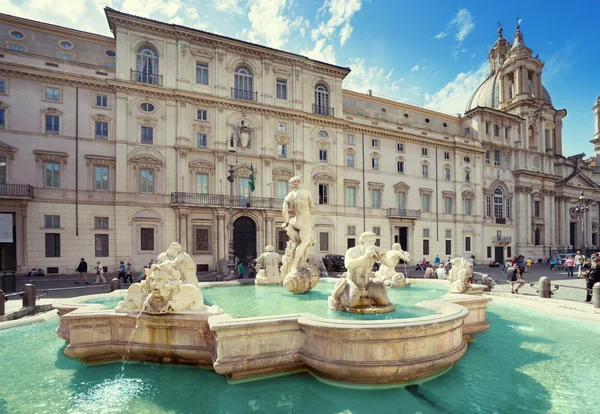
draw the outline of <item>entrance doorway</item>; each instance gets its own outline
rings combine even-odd
[[[495,253],[494,260],[499,263],[502,264],[504,263],[504,247],[502,246],[495,246]]]
[[[402,249],[406,251],[408,250],[408,228],[406,227],[398,227],[398,233],[395,235],[394,240],[395,243],[400,243]]]
[[[256,235],[257,231],[255,222],[250,217],[240,217],[234,221],[233,240],[234,238],[234,252],[241,262],[245,263],[250,260],[257,257],[257,244]]]
[[[15,217],[15,213],[2,213],[0,216],[0,270],[17,270],[16,251],[17,253],[15,236],[16,232]]]
[[[572,246],[577,246],[579,245],[575,243],[576,237],[576,231],[577,223],[573,222],[570,222],[570,237],[569,244]]]

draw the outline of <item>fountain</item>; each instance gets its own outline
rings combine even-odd
[[[274,251],[274,247],[269,245],[265,247],[265,252],[257,258],[257,264],[261,267],[256,276],[256,285],[268,285],[273,284],[278,285],[282,283],[282,281],[279,269],[279,264],[281,261],[279,254]]]
[[[408,252],[404,251],[399,243],[395,243],[390,250],[385,253],[386,261],[382,261],[381,266],[375,274],[377,279],[383,282],[387,288],[398,287],[407,287],[409,284],[404,274],[400,272],[396,272],[395,268],[401,259],[406,264],[410,263],[410,256]],[[391,265],[385,264],[390,263]]]

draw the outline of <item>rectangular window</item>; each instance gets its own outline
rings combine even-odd
[[[95,234],[95,257],[109,257],[109,234]]]
[[[448,168],[444,169],[444,180],[446,181],[450,181],[451,179],[451,173],[450,169],[446,169]]]
[[[465,239],[465,251],[470,252],[471,250],[471,238],[470,236],[466,236]]]
[[[494,126],[494,136],[499,137],[500,135],[500,128],[496,123]]]
[[[354,135],[350,134],[347,134],[346,137],[346,143],[349,144],[355,144],[355,140]]]
[[[452,236],[452,230],[445,230],[445,238],[451,238]]]
[[[428,148],[423,147],[422,149],[421,147],[421,152],[422,156],[428,156]]]
[[[319,204],[328,204],[328,185],[326,184],[319,184]]]
[[[197,133],[197,148],[207,148],[207,134],[199,133]]]
[[[285,144],[278,144],[278,157],[281,158],[287,158],[287,145]]]
[[[60,215],[44,215],[44,228],[60,228]]]
[[[287,100],[287,80],[277,79],[276,84],[276,95],[277,99]]]
[[[347,235],[351,235],[352,236],[356,235],[356,226],[352,225],[351,226],[347,226]]]
[[[45,99],[59,101],[60,99],[60,88],[50,87],[45,87]]]
[[[505,138],[508,139],[509,139],[510,127],[506,126],[505,129]]]
[[[281,132],[286,132],[286,123],[284,122],[278,122],[278,131]]]
[[[197,112],[197,120],[207,121],[207,110],[203,109],[198,109]]]
[[[99,229],[108,230],[109,228],[109,218],[107,217],[94,217],[94,229]]]
[[[237,179],[238,183],[238,196],[242,197],[243,198],[250,198],[251,191],[250,186],[249,178],[245,178],[241,177]],[[242,200],[244,206],[246,204],[246,200]]]
[[[353,207],[357,206],[356,205],[356,189],[353,187],[346,187],[346,206]]]
[[[319,232],[319,249],[321,252],[325,252],[329,251],[329,233],[327,232]]]
[[[381,227],[373,227],[372,230],[373,233],[377,236],[381,236]]]
[[[489,130],[490,123],[486,121],[485,124],[485,133],[488,134],[490,133]]]
[[[108,96],[106,95],[96,95],[96,106],[103,107],[108,107]]]
[[[141,250],[144,251],[153,251],[154,249],[154,228],[141,228],[140,231],[141,240],[140,241]]]
[[[116,64],[115,62],[111,62],[105,61],[104,64],[104,68],[107,69],[116,69]]]
[[[379,158],[372,158],[372,170],[379,170]]]
[[[154,170],[146,169],[140,169],[140,193],[145,194],[154,194]]]
[[[72,54],[68,54],[59,52],[58,54],[58,58],[64,60],[71,61],[73,60],[73,56]]]
[[[7,159],[6,157],[0,157],[0,185],[8,183],[6,181]]]
[[[426,194],[424,194],[421,196],[422,202],[422,211],[427,213],[430,212],[430,195]]]
[[[9,43],[9,49],[15,51],[21,52],[25,52],[26,50],[24,45],[15,44],[13,43]]]
[[[45,257],[61,257],[60,244],[61,246],[60,239],[60,233],[45,233]]]
[[[0,80],[0,93],[4,94],[5,92],[6,94],[6,81],[1,79]]]
[[[404,210],[406,207],[406,193],[400,192],[402,193],[398,193],[397,197],[398,209],[400,210]]]
[[[450,160],[450,152],[446,151],[444,153],[444,159],[446,160]]]
[[[285,229],[278,228],[277,233],[277,251],[280,252],[284,252],[286,248],[286,244],[288,239],[287,234]],[[280,225],[276,227],[281,227],[281,225]]]
[[[467,127],[466,129],[465,127],[464,134],[468,136],[469,134],[470,136],[471,132],[470,127]]]
[[[423,166],[422,164],[422,177],[427,178],[428,178],[428,174],[429,168],[428,170],[428,165],[424,164]]]
[[[537,200],[535,200],[534,203],[534,217],[540,217],[540,202]]]
[[[277,180],[277,198],[280,199],[284,199],[288,193],[289,189],[288,185],[288,181],[283,180],[279,180],[278,182]]]
[[[448,214],[452,214],[452,201],[454,201],[450,198],[444,198],[445,209],[445,213]]]
[[[429,241],[428,239],[424,239],[423,242],[423,255],[426,256],[430,254],[429,251]]]
[[[109,167],[97,166],[94,169],[94,191],[109,191]]]
[[[348,249],[352,248],[356,246],[356,239],[354,238],[348,238],[347,241],[347,249]]]
[[[465,171],[464,180],[466,183],[470,183],[470,171]]]
[[[382,208],[380,207],[381,201],[381,194],[380,190],[372,190],[371,193],[372,208],[376,208],[377,209]]]
[[[196,63],[196,83],[199,84],[204,85],[208,85],[208,79],[209,81],[208,74],[208,65],[206,64],[200,63]]]
[[[511,200],[510,198],[506,198],[505,200],[506,206],[506,219],[510,219],[511,217]]]
[[[472,215],[472,200],[470,199],[465,199],[464,202],[464,214],[467,215]]]
[[[487,246],[487,258],[491,258],[491,254],[492,250],[491,246]]]
[[[495,166],[499,166],[501,165],[500,160],[500,151],[498,150],[494,150],[494,164]]]
[[[319,161],[323,163],[327,163],[328,161],[328,151],[324,149],[320,149],[319,152]]]
[[[46,134],[59,134],[59,123],[60,119],[58,116],[46,115],[45,116],[45,130]]]
[[[486,217],[492,217],[492,197],[488,195],[487,197],[486,195]]]
[[[141,143],[148,144],[153,144],[153,127],[149,127],[143,126],[141,128]]]
[[[193,254],[211,254],[213,242],[212,241],[212,226],[206,225],[193,225]]]
[[[371,147],[378,148],[379,148],[379,139],[372,139],[371,142]]]
[[[430,229],[428,228],[424,228],[423,231],[423,237],[426,238],[430,237]]]
[[[404,152],[404,143],[397,143],[397,151],[400,152]]]
[[[44,162],[44,188],[60,188],[60,164],[52,162]]]
[[[488,149],[485,154],[485,162],[486,164],[490,164],[490,152]]]
[[[452,240],[445,240],[445,254],[447,255],[451,255],[451,250]]]
[[[95,138],[98,139],[104,140],[108,140],[108,123],[106,122],[100,122],[96,121],[95,124]]]
[[[505,154],[505,161],[504,159],[505,165],[503,166],[507,169],[511,168],[510,167],[510,154],[506,153]]]
[[[397,172],[400,174],[404,174],[404,161],[397,161]]]
[[[6,125],[6,114],[5,109],[0,109],[0,129],[5,129]]]
[[[346,153],[346,167],[351,167],[352,169],[355,165],[354,164],[354,154]]]
[[[209,175],[204,173],[197,173],[195,177],[196,182],[195,184],[196,188],[195,189],[196,193],[201,194],[209,194]]]

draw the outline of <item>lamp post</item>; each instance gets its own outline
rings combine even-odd
[[[229,205],[229,250],[228,252],[229,256],[227,264],[228,270],[228,279],[235,279],[235,258],[233,234],[233,200],[234,202],[233,194],[234,172],[234,164],[229,162],[229,157],[227,157],[226,162],[229,167],[229,174],[227,178],[230,184]],[[236,164],[237,162],[237,154],[233,134],[226,139],[227,154],[234,153],[236,154]]]
[[[583,251],[585,248],[585,243],[584,228],[585,224],[584,215],[587,210],[588,212],[590,208],[584,204],[586,200],[583,194],[582,189],[578,201],[578,205],[572,209],[575,214],[579,216],[581,221],[581,250]]]

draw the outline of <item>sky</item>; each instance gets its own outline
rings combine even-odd
[[[521,29],[526,44],[545,64],[542,79],[557,109],[565,108],[569,112],[563,123],[563,151],[566,156],[584,152],[589,156],[593,155],[594,116],[591,109],[600,93],[600,54],[597,40],[596,17],[600,11],[598,0],[579,0],[573,8],[561,3],[552,8],[551,2],[534,0],[504,0],[498,8],[485,1],[377,0],[0,0],[0,12],[111,36],[103,11],[105,5],[127,13],[212,32],[304,55],[319,60],[351,68],[351,73],[344,81],[344,88],[366,93],[370,89],[377,95],[453,114],[463,113],[469,97],[488,75],[487,53],[497,38],[498,22],[502,23],[505,37],[512,41],[517,20],[521,18]]]

